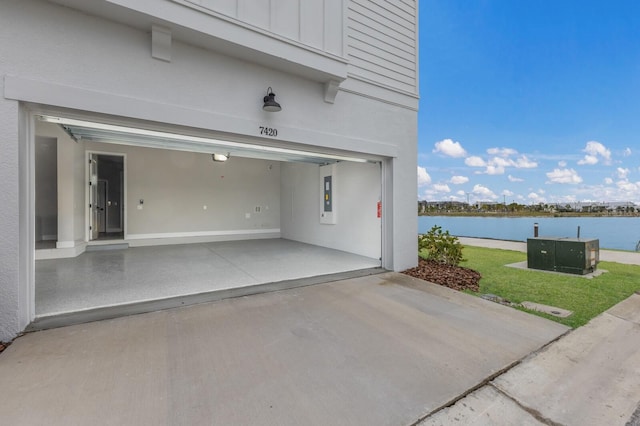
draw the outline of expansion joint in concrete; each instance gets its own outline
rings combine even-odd
[[[493,380],[499,376],[505,373],[517,365],[521,363],[522,360],[517,360],[502,369],[491,375],[486,378],[475,386],[470,388],[466,391],[453,399],[427,413],[414,422],[408,426],[417,426],[431,416],[442,410],[446,409],[453,406],[459,401],[477,390],[487,385],[490,385]]]
[[[516,366],[520,364],[526,359],[546,350],[551,345],[572,331],[571,328],[564,333],[557,337],[525,357],[514,362],[486,378],[475,386],[469,389],[455,398],[423,415],[414,422],[407,426],[417,426],[431,416],[442,410],[451,407],[470,394],[483,387],[488,385],[496,389],[523,409],[533,415],[528,409],[520,404],[495,386],[492,381],[496,378],[507,372]],[[553,426],[563,426],[562,424],[553,422],[549,420],[545,424]],[[542,420],[534,415],[540,422]],[[634,424],[630,426],[640,426]]]
[[[634,413],[631,416],[629,420],[625,425],[626,426],[640,426],[640,401]]]
[[[514,398],[494,384],[489,382],[489,385],[499,393],[516,404],[520,408],[531,415],[537,420],[542,423],[549,426],[566,426],[561,423],[556,422],[550,419],[545,417],[538,411],[534,409],[523,404],[515,398]]]

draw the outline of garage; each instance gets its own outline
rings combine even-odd
[[[197,130],[110,119],[80,119],[62,115],[34,114],[35,320],[31,327],[37,328],[82,321],[156,309],[308,284],[310,279],[344,277],[344,273],[367,274],[382,270],[381,160],[374,157],[334,151],[312,152],[278,143],[265,144]]]
[[[0,134],[0,340],[9,340],[23,331],[156,310],[390,270],[400,271],[416,265],[417,219],[415,215],[418,87],[417,58],[417,4],[413,2],[362,5],[342,0],[320,0],[275,2],[160,0],[154,2],[87,0],[25,0],[7,3],[0,15]],[[378,12],[393,7],[394,14]]]

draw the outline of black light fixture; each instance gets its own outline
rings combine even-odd
[[[281,108],[280,104],[275,101],[275,92],[274,94],[271,87],[269,87],[267,91],[267,95],[263,98],[264,105],[263,106],[263,110],[270,112],[276,112],[281,111],[282,108]]]

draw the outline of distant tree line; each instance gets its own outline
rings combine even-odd
[[[529,214],[562,216],[567,215],[623,216],[640,216],[640,207],[631,202],[599,203],[591,203],[581,202],[561,204],[555,203],[520,204],[515,202],[510,203],[488,202],[479,201],[474,203],[468,203],[457,201],[418,201],[418,215],[448,214],[473,214],[477,215],[488,214],[525,215]]]

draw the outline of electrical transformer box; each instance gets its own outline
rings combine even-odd
[[[552,271],[582,275],[595,271],[599,262],[599,239],[564,238],[546,237],[527,238],[527,256],[528,268]]]

